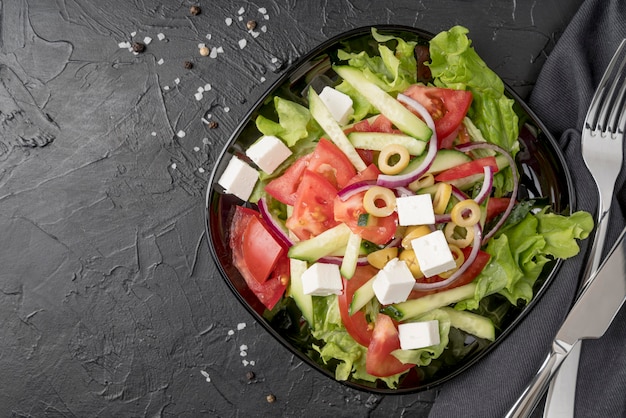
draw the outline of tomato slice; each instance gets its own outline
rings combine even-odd
[[[323,176],[334,186],[338,188],[343,188],[348,181],[356,174],[356,170],[345,154],[333,143],[325,138],[321,138],[312,154],[308,167],[309,170],[314,171]]]
[[[362,181],[367,181],[376,180],[381,173],[377,166],[373,164],[369,164],[366,169],[356,174],[353,178],[349,180],[346,186]]]
[[[352,196],[343,202],[338,196],[335,200],[334,205],[334,216],[335,220],[345,223],[354,233],[359,235],[364,239],[379,245],[385,244],[392,239],[397,229],[398,216],[395,210],[391,215],[384,217],[375,217],[370,214],[367,224],[363,226],[359,225],[359,221],[360,215],[368,214],[363,205],[363,198],[366,192],[364,191]]]
[[[489,221],[505,211],[510,203],[510,197],[489,197],[487,204],[487,211],[486,220]]]
[[[374,120],[371,124],[371,132],[395,133],[403,133],[399,130],[394,128],[392,123],[385,115],[379,114]]]
[[[343,278],[343,287],[344,291],[338,296],[339,308],[342,321],[347,331],[357,343],[367,347],[371,341],[373,328],[368,322],[364,312],[361,310],[349,315],[349,308],[353,298],[354,293],[358,289],[375,275],[379,270],[369,265],[364,266],[357,266],[356,271],[350,280]]]
[[[286,220],[286,225],[300,240],[305,240],[317,235],[339,224],[334,218],[333,213],[333,204],[337,196],[337,190],[325,177],[311,170],[305,170],[300,184],[296,192],[297,196],[292,215]]]
[[[491,156],[479,158],[446,170],[435,176],[435,181],[449,181],[464,178],[472,175],[481,174],[485,171],[482,169],[486,166],[491,166],[494,173],[498,171],[498,166],[495,157]]]
[[[411,86],[403,93],[417,101],[426,108],[433,119],[438,138],[446,138],[451,134],[459,127],[471,104],[472,98],[471,92],[463,90],[458,90],[425,86],[416,84]]]
[[[241,274],[245,281],[248,287],[265,307],[270,310],[273,308],[283,295],[289,280],[289,260],[284,253],[276,260],[274,268],[269,278],[264,283],[260,283],[252,272],[250,266],[252,262],[264,256],[263,252],[256,254],[246,254],[244,239],[249,226],[255,219],[260,220],[260,214],[253,210],[243,207],[237,206],[232,220],[229,232],[229,243],[233,253],[233,264]]]
[[[430,290],[413,290],[407,299],[416,299],[423,296],[440,292],[444,290],[452,289],[472,282],[480,273],[485,267],[489,261],[491,256],[487,253],[481,250],[478,250],[477,256],[472,264],[452,283],[448,286],[442,288]],[[442,281],[444,279],[437,275],[427,278],[418,279],[418,282],[431,283]],[[466,258],[469,257],[472,247],[466,247],[461,250]]]
[[[405,364],[401,362],[390,353],[393,351],[400,348],[400,343],[398,331],[391,318],[385,314],[379,313],[377,316],[371,341],[368,347],[366,361],[366,372],[374,376],[381,377],[386,377],[407,371],[416,365],[413,364]]]
[[[296,198],[296,192],[302,178],[302,176],[307,167],[312,156],[308,154],[296,160],[281,176],[274,179],[265,186],[265,191],[280,202],[292,206],[295,204]]]
[[[278,243],[267,227],[264,220],[254,215],[249,221],[242,238],[243,251],[243,255],[249,270],[255,280],[260,283],[264,283],[269,277],[271,273],[274,269],[279,258],[285,253],[285,249]]]

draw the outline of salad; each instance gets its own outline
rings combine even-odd
[[[406,379],[421,379],[452,350],[457,355],[471,345],[489,345],[501,331],[503,311],[530,303],[534,285],[547,264],[579,254],[578,240],[586,238],[594,226],[590,214],[581,211],[568,215],[553,213],[544,199],[521,197],[515,157],[520,150],[518,117],[499,77],[476,55],[464,27],[456,26],[423,43],[382,34],[372,27],[373,47],[339,49],[333,59],[334,79],[310,80],[303,99],[276,94],[255,121],[259,140],[233,158],[217,183],[247,203],[235,207],[228,233],[233,263],[270,318],[295,305],[297,327],[310,356],[334,371],[336,380],[353,380],[396,388]]]

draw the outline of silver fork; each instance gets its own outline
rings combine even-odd
[[[581,141],[583,158],[597,186],[599,202],[596,230],[582,284],[578,294],[585,288],[600,264],[608,223],[611,204],[616,180],[622,167],[624,140],[624,124],[626,120],[626,105],[624,101],[626,94],[626,75],[624,71],[626,64],[626,38],[621,43],[608,66],[593,97],[584,122]],[[551,383],[544,417],[572,417],[573,413],[579,353],[581,343],[577,344],[562,365],[558,373],[562,377]],[[527,389],[506,416],[511,417],[529,417],[547,388],[547,384],[539,388]]]
[[[597,186],[599,202],[596,220],[597,225],[594,238],[579,294],[585,287],[601,263],[616,178],[621,170],[624,141],[624,123],[626,116],[624,98],[626,91],[624,68],[626,64],[626,38],[620,44],[606,70],[594,95],[586,116],[581,139],[583,159]],[[577,375],[581,344],[577,344],[563,363],[559,371],[550,385],[544,411],[544,418],[553,418],[574,417],[574,410]]]

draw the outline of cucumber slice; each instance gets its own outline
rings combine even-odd
[[[437,174],[441,172],[464,163],[470,162],[472,159],[467,155],[461,151],[449,149],[440,149],[437,153],[430,168],[429,167],[428,173]],[[411,162],[403,171],[403,173],[410,172],[423,162],[425,156],[420,156],[411,161]]]
[[[305,261],[294,259],[290,259],[290,276],[289,296],[293,298],[296,304],[302,313],[302,315],[311,327],[313,327],[313,305],[312,296],[303,293],[302,275],[308,267],[307,261]]]
[[[353,132],[348,135],[348,138],[355,148],[381,151],[386,146],[392,144],[397,144],[403,146],[410,154],[415,156],[423,154],[426,147],[426,142],[418,140],[408,135],[390,133],[376,132]]]
[[[354,275],[356,268],[359,256],[362,238],[359,234],[351,233],[349,237],[348,242],[346,246],[345,254],[340,267],[340,273],[344,278],[349,279]]]
[[[347,245],[351,232],[350,228],[346,224],[342,223],[310,239],[298,242],[291,247],[288,252],[288,257],[311,262],[315,262],[320,258],[330,254]]]
[[[450,325],[456,328],[464,331],[477,337],[493,341],[495,340],[495,328],[493,322],[489,319],[483,316],[466,311],[461,311],[448,307],[444,307],[440,309],[447,313],[450,319]]]
[[[397,127],[404,132],[415,138],[426,141],[432,136],[432,130],[421,119],[410,111],[393,97],[376,85],[367,79],[360,70],[347,66],[335,66],[333,68],[337,74],[350,84]]]
[[[363,161],[352,144],[348,139],[339,125],[335,120],[328,109],[313,88],[309,88],[308,96],[309,104],[309,109],[313,117],[326,133],[334,144],[344,153],[359,172],[364,170],[367,166]]]
[[[352,301],[350,302],[349,311],[349,315],[351,315],[358,311],[366,305],[375,295],[373,287],[373,283],[377,275],[375,275],[358,289],[354,292]]]
[[[396,320],[405,320],[418,316],[434,309],[444,307],[449,305],[474,296],[477,285],[474,282],[469,284],[437,293],[424,296],[420,298],[406,301],[396,304],[389,305],[383,309],[383,313],[387,314]]]

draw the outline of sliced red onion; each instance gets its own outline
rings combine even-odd
[[[435,214],[435,223],[438,224],[451,222],[451,215],[449,214]]]
[[[515,204],[519,186],[519,181],[517,167],[513,158],[508,152],[495,144],[483,142],[471,142],[469,143],[463,144],[456,147],[459,151],[465,152],[480,148],[493,150],[499,153],[506,158],[512,171],[513,183],[513,189],[511,192],[511,198],[509,204],[497,223],[483,238],[482,244],[485,244],[502,226],[510,214]]]
[[[326,256],[319,259],[318,258],[318,262],[320,262],[330,264],[335,264],[341,266],[341,265],[343,261],[343,257],[341,256]],[[362,256],[357,259],[357,265],[361,266],[369,264],[368,263],[367,258],[366,256]]]
[[[432,132],[426,156],[423,162],[411,172],[397,175],[391,175],[379,174],[377,184],[381,186],[390,188],[403,187],[416,180],[425,174],[430,167],[437,153],[438,147],[438,142],[433,119],[423,105],[411,98],[402,94],[398,94],[397,100],[410,108],[420,114]]]
[[[421,290],[419,291],[438,289],[448,286],[458,279],[469,267],[475,260],[481,245],[482,237],[482,230],[480,223],[474,224],[474,238],[471,252],[464,262],[450,277],[442,281],[431,283],[424,283],[416,282],[413,287],[414,290]]]
[[[452,191],[452,196],[454,196],[457,200],[461,201],[469,199],[469,196],[458,188],[457,186],[451,185]]]
[[[337,194],[341,201],[345,201],[354,195],[363,191],[367,190],[376,184],[376,180],[364,180],[349,185],[340,190]]]
[[[479,192],[474,199],[475,202],[480,205],[484,202],[487,197],[491,194],[491,190],[493,186],[493,170],[491,166],[486,166],[483,168],[484,172],[484,180],[481,188]]]
[[[273,216],[269,210],[266,200],[263,196],[257,203],[258,208],[261,215],[267,222],[268,226],[276,237],[280,239],[287,247],[291,247],[294,243],[284,230],[277,220]]]
[[[405,187],[397,187],[395,188],[397,196],[402,197],[415,195],[415,193],[409,189]]]

